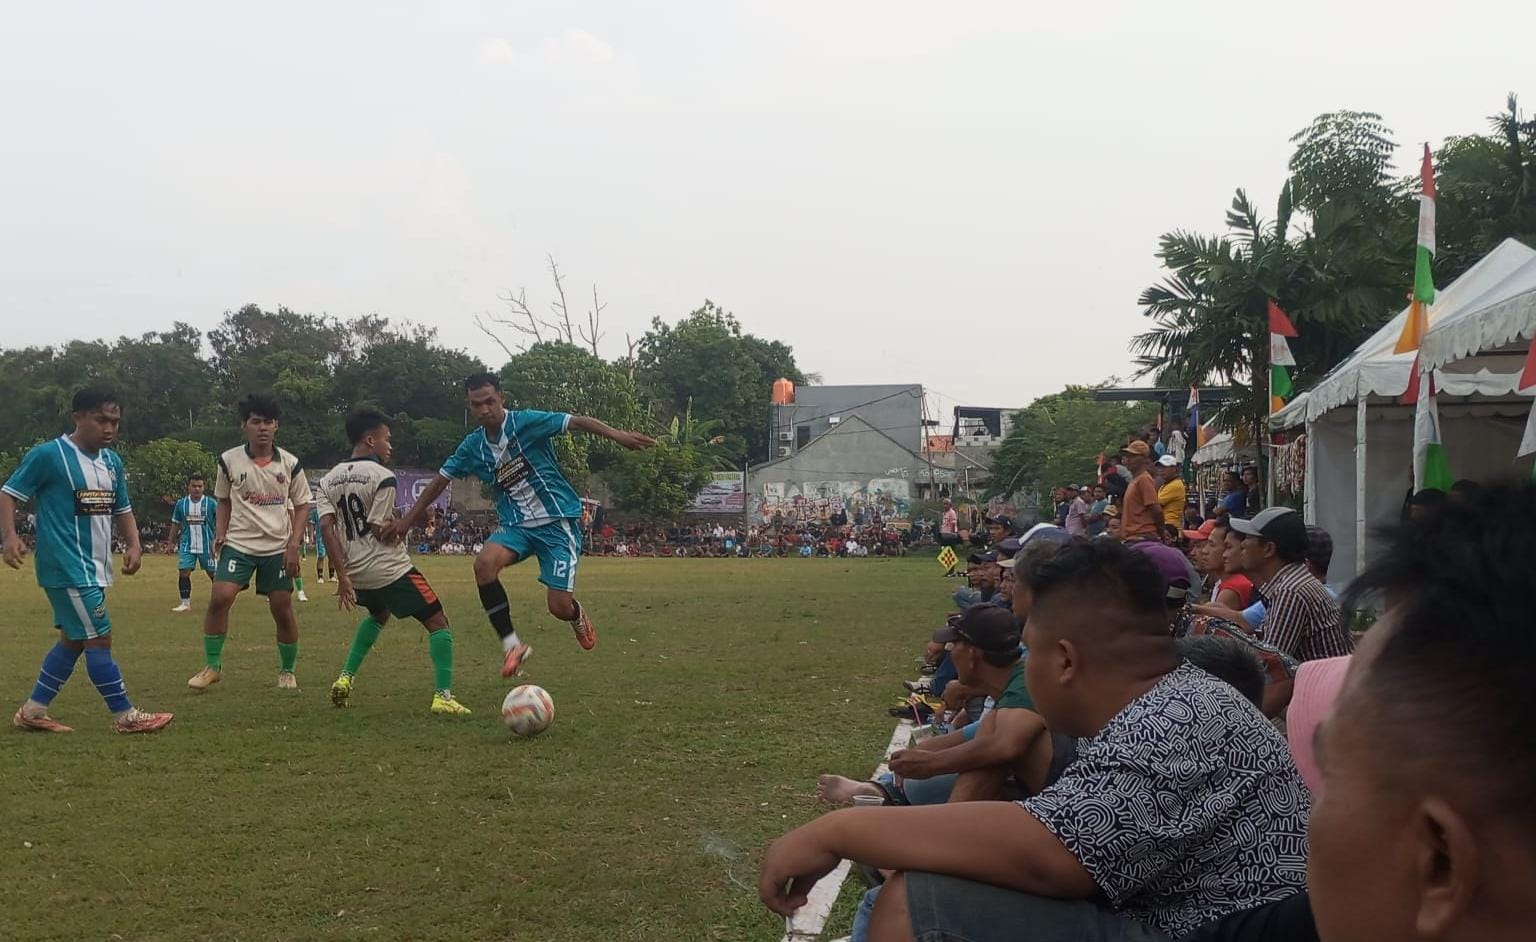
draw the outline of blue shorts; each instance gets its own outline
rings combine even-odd
[[[527,527],[503,525],[486,541],[511,549],[520,560],[534,556],[538,557],[540,573],[539,581],[551,589],[568,592],[574,591],[575,576],[582,549],[582,538],[579,526],[568,520],[559,520],[534,527]]]
[[[194,554],[183,550],[178,553],[178,570],[189,571],[201,568],[205,571],[211,573],[215,571],[215,563],[211,552],[206,552],[199,554]]]
[[[75,587],[71,588],[43,588],[52,606],[55,624],[70,641],[82,641],[107,636],[112,626],[106,609],[104,589],[97,587]]]

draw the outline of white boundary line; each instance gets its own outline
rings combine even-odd
[[[810,891],[807,903],[786,922],[786,931],[780,942],[814,942],[819,939],[851,866],[850,861],[844,860],[830,873],[819,881]],[[912,721],[904,719],[896,725],[884,756],[871,777],[877,777],[888,771],[888,761],[895,752],[908,746],[914,726]]]

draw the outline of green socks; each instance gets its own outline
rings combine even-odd
[[[290,643],[277,642],[281,672],[293,673],[295,667],[298,650],[298,642]]]
[[[360,667],[362,662],[379,637],[382,626],[370,615],[363,618],[358,625],[354,637],[344,668],[344,673],[355,675]]]
[[[304,583],[302,577],[296,575],[294,579],[295,590],[300,593],[304,592]]]
[[[434,669],[435,686],[438,691],[446,691],[451,689],[453,669],[453,640],[451,630],[445,628],[428,634],[430,654]]]
[[[203,636],[205,653],[205,663],[207,667],[217,671],[221,671],[221,654],[227,635],[210,635],[206,634]]]

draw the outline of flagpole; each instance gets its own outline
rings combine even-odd
[[[1273,437],[1272,430],[1272,420],[1274,409],[1274,364],[1270,363],[1268,371],[1268,392],[1264,425],[1264,434],[1260,442],[1259,453],[1261,460],[1261,466],[1265,477],[1267,493],[1265,507],[1273,506],[1275,502],[1275,487],[1271,446]]]

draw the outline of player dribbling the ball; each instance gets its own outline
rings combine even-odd
[[[435,685],[430,711],[436,714],[469,715],[472,711],[458,702],[451,692],[453,668],[453,638],[441,602],[424,576],[414,567],[403,544],[383,540],[396,511],[396,478],[387,466],[392,453],[390,421],[384,414],[371,410],[359,410],[346,417],[346,433],[353,447],[350,459],[338,464],[320,481],[315,494],[321,544],[328,548],[340,606],[348,611],[360,605],[369,613],[358,624],[344,669],[331,688],[332,703],[341,708],[349,705],[357,671],[391,616],[416,618],[427,631]]]
[[[397,539],[422,522],[428,509],[453,479],[475,476],[494,490],[500,526],[474,560],[474,573],[482,605],[504,648],[503,678],[519,673],[532,648],[520,641],[512,624],[508,598],[498,576],[503,569],[531,556],[539,559],[540,581],[546,586],[548,611],[571,625],[581,647],[590,650],[596,643],[594,624],[573,594],[582,544],[580,499],[560,470],[552,444],[553,437],[576,430],[603,436],[632,451],[655,446],[655,439],[638,432],[617,430],[594,418],[531,410],[507,411],[499,377],[481,372],[465,380],[466,406],[479,428],[467,436],[419,497],[410,512],[395,524],[390,536]]]

